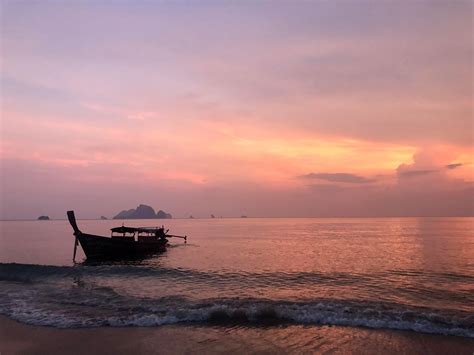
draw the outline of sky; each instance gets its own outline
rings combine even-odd
[[[67,209],[75,209],[79,218],[111,217],[120,211],[145,203],[179,217],[239,216],[264,217],[474,216],[473,91],[473,1],[467,1],[240,1],[1,1],[0,219],[30,219],[44,214],[54,218],[64,218]]]

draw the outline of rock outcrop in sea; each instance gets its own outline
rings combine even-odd
[[[171,214],[167,213],[162,210],[159,210],[156,214],[156,218],[163,219],[168,219],[172,218]]]
[[[40,217],[39,215],[38,220],[50,220],[49,216],[43,215],[41,216]]]
[[[171,219],[172,215],[161,210],[156,213],[152,207],[144,204],[141,204],[135,209],[124,210],[117,214],[113,219]]]

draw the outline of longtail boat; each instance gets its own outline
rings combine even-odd
[[[166,251],[168,243],[168,238],[181,238],[187,241],[187,236],[170,235],[164,227],[128,227],[124,226],[112,228],[110,237],[95,235],[84,233],[78,228],[75,216],[74,211],[67,211],[67,215],[69,222],[74,230],[73,234],[75,238],[73,256],[73,262],[75,259],[77,247],[80,244],[87,259],[92,259],[96,260],[105,259],[118,259],[139,258]]]

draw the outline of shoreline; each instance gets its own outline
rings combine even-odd
[[[302,326],[292,325],[263,327],[204,325],[195,324],[169,325],[154,327],[118,327],[74,328],[64,329],[24,324],[1,315],[0,320],[0,351],[1,355],[14,354],[59,354],[68,353],[88,355],[110,353],[116,354],[185,353],[224,353],[230,351],[234,353],[269,353],[276,354],[283,353],[320,352],[330,351],[337,353],[375,354],[380,353],[414,354],[419,353],[441,354],[452,353],[473,355],[474,349],[474,339],[453,336],[437,335],[403,331],[333,326]]]

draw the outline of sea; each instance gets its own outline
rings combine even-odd
[[[71,228],[66,220],[35,221],[0,221],[0,314],[25,324],[63,328],[129,327],[165,327],[171,325],[186,327],[208,327],[214,331],[221,329],[225,333],[253,334],[260,329],[268,335],[252,339],[264,348],[276,342],[297,352],[312,352],[324,344],[338,346],[343,337],[335,329],[379,337],[382,331],[401,331],[404,335],[417,333],[474,339],[474,218],[217,218],[211,219],[131,220],[78,220],[79,228],[84,232],[101,235],[110,235],[110,228],[118,226],[154,226],[165,224],[172,234],[189,236],[186,244],[180,239],[172,239],[168,251],[143,260],[98,263],[87,262],[80,247],[74,264],[72,259],[74,239]]]

